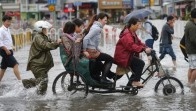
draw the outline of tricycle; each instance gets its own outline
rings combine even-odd
[[[80,96],[85,97],[87,96],[89,92],[94,93],[114,93],[118,92],[121,93],[125,93],[133,95],[137,95],[139,90],[139,88],[138,87],[134,87],[130,85],[126,86],[127,82],[124,84],[117,87],[117,76],[114,78],[113,83],[110,84],[102,83],[92,78],[89,71],[89,59],[83,57],[79,59],[81,60],[77,63],[77,65],[73,63],[65,66],[66,71],[61,72],[53,81],[52,90],[54,94],[60,94],[64,93],[69,95],[66,96],[70,96],[76,94],[76,96]],[[180,94],[184,94],[184,87],[180,80],[170,75],[168,70],[164,70],[161,64],[159,59],[156,54],[156,53],[153,49],[151,52],[151,56],[152,58],[150,64],[145,68],[144,69],[142,75],[147,75],[148,76],[142,77],[144,76],[141,77],[141,81],[144,85],[145,84],[156,74],[159,79],[157,83],[155,84],[154,91],[157,93],[161,93],[164,95]],[[68,59],[68,58],[64,51],[63,46],[60,46],[60,53],[62,62],[65,63],[65,60]],[[133,71],[129,71],[131,72],[124,74],[128,80],[129,82],[130,75],[135,73]],[[73,64],[75,65],[77,67],[73,68]]]

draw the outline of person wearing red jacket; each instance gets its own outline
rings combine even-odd
[[[128,23],[125,27],[121,32],[120,37],[116,45],[116,47],[114,55],[114,60],[117,65],[122,67],[125,68],[131,68],[134,73],[130,78],[128,84],[126,85],[131,86],[141,87],[145,86],[141,83],[140,82],[141,75],[144,67],[145,66],[145,62],[138,57],[139,53],[143,52],[144,50],[146,53],[150,53],[151,52],[151,48],[149,48],[143,43],[141,41],[137,36],[136,33],[135,33],[140,26],[141,24],[139,20],[140,19],[135,18],[131,18]]]

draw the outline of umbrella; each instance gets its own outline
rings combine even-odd
[[[138,9],[140,10],[135,10],[130,13],[129,14],[125,16],[124,23],[129,23],[127,22],[131,19],[129,18],[135,17],[139,19],[142,19],[153,13],[154,12],[150,9]]]

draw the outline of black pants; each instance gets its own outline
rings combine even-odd
[[[13,68],[17,63],[18,65],[18,63],[14,56],[13,55],[13,50],[10,50],[11,54],[9,55],[7,55],[5,51],[2,49],[0,49],[0,54],[2,57],[1,65],[1,69],[7,69],[7,67],[12,67]]]
[[[130,78],[131,81],[140,81],[140,80],[144,66],[145,66],[145,62],[137,57],[133,56],[132,60],[130,61],[129,66],[130,66],[132,70],[135,74],[132,74]]]
[[[115,75],[115,73],[111,72],[110,69],[112,65],[113,61],[113,59],[110,55],[103,53],[102,53],[94,60],[90,60],[89,66],[91,75],[92,78],[98,80],[100,79],[101,71],[102,73],[102,77],[106,78],[105,77],[113,78]],[[103,60],[103,64],[102,62]]]

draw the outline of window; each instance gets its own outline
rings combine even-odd
[[[15,3],[15,0],[0,0],[0,3]]]

